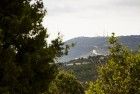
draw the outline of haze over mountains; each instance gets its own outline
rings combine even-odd
[[[74,38],[69,40],[65,42],[65,44],[69,44],[74,43],[75,45],[75,46],[71,48],[68,55],[67,56],[63,56],[60,60],[61,62],[65,62],[75,59],[84,57],[83,58],[89,57],[87,56],[103,55],[107,55],[108,53],[108,38],[106,37],[76,37],[78,38]],[[136,50],[137,50],[140,44],[140,35],[134,35],[130,36],[122,36],[118,37],[120,42],[124,45],[125,45],[129,48],[135,51]]]

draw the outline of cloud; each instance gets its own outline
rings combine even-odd
[[[59,15],[57,14],[69,13],[67,14],[74,12],[72,13],[83,11],[94,7],[96,8],[100,8],[104,5],[100,4],[100,2],[98,1],[104,2],[102,1],[104,0],[101,0],[97,1],[99,0],[48,0],[48,2],[44,0],[45,4],[45,6],[47,7],[48,13],[51,15],[55,15],[55,14]]]
[[[91,10],[102,10],[115,8],[130,7],[140,7],[140,0],[44,0],[45,4],[45,5],[47,8],[49,14],[52,15],[57,15],[66,13],[70,14],[68,13],[73,13],[82,11]]]
[[[140,30],[139,23],[140,25],[140,0],[44,0],[45,6],[46,7],[48,12],[47,19],[48,20],[44,20],[44,24],[46,24],[49,32],[55,32],[60,31],[64,34],[65,38],[65,39],[69,39],[73,37],[80,36],[91,36],[102,35],[104,31],[106,31],[110,33],[113,32],[117,33],[119,35],[139,34]]]
[[[119,0],[115,2],[116,4],[117,5],[127,7],[125,6],[130,7],[140,7],[140,0]]]

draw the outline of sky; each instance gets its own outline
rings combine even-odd
[[[68,40],[72,38],[84,36],[86,37],[105,36],[109,35],[113,32],[117,34],[116,35],[120,36],[121,35],[140,35],[140,0],[43,0],[45,8],[47,9],[47,14],[44,19],[43,21],[43,25],[47,28],[51,38],[54,39],[57,35],[59,31],[62,37],[63,37],[64,41]]]

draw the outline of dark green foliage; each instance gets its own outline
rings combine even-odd
[[[64,63],[67,65],[62,67],[66,70],[69,70],[74,72],[76,77],[77,77],[77,79],[83,83],[85,83],[91,81],[96,80],[97,76],[97,67],[101,65],[106,63],[107,59],[108,56],[105,56],[100,55],[96,56],[90,56],[87,58],[80,58],[75,60],[71,60],[71,61]]]
[[[55,80],[50,84],[49,93],[45,93],[48,94],[84,94],[84,92],[85,94],[84,89],[82,85],[71,72],[67,72],[67,71],[62,70],[58,72],[60,73],[57,75]]]
[[[49,83],[55,78],[57,71],[57,67],[53,64],[56,57],[60,56],[64,53],[61,52],[63,44],[59,36],[56,40],[53,40],[51,45],[50,45],[46,42],[46,38],[48,38],[47,31],[42,25],[42,20],[45,15],[46,11],[46,10],[43,9],[43,4],[42,0],[36,0],[31,2],[31,0],[2,0],[0,3],[0,94],[40,94],[48,89]]]
[[[118,40],[113,34],[111,38],[109,39],[110,45],[110,57],[108,61],[109,62],[100,67],[98,72],[99,74],[98,78],[95,82],[91,83],[90,84],[89,88],[87,92],[87,94],[140,94],[140,74],[139,76],[140,70],[140,53],[134,53],[130,51],[125,47],[119,43],[118,44]]]
[[[69,70],[73,71],[78,80],[84,83],[90,81],[95,80],[97,75],[97,73],[96,69],[97,65],[92,63],[88,63],[90,64],[75,65],[64,67],[65,70]]]

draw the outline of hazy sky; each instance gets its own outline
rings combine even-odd
[[[115,32],[118,35],[136,35],[140,34],[140,0],[44,0],[45,7],[47,8],[48,13],[44,20],[43,24],[48,28],[48,32],[49,32],[52,38],[56,36],[57,32],[60,32],[63,36],[64,40],[67,40],[75,37],[82,36],[92,37],[95,36],[101,36],[109,34],[111,34],[111,32]]]

